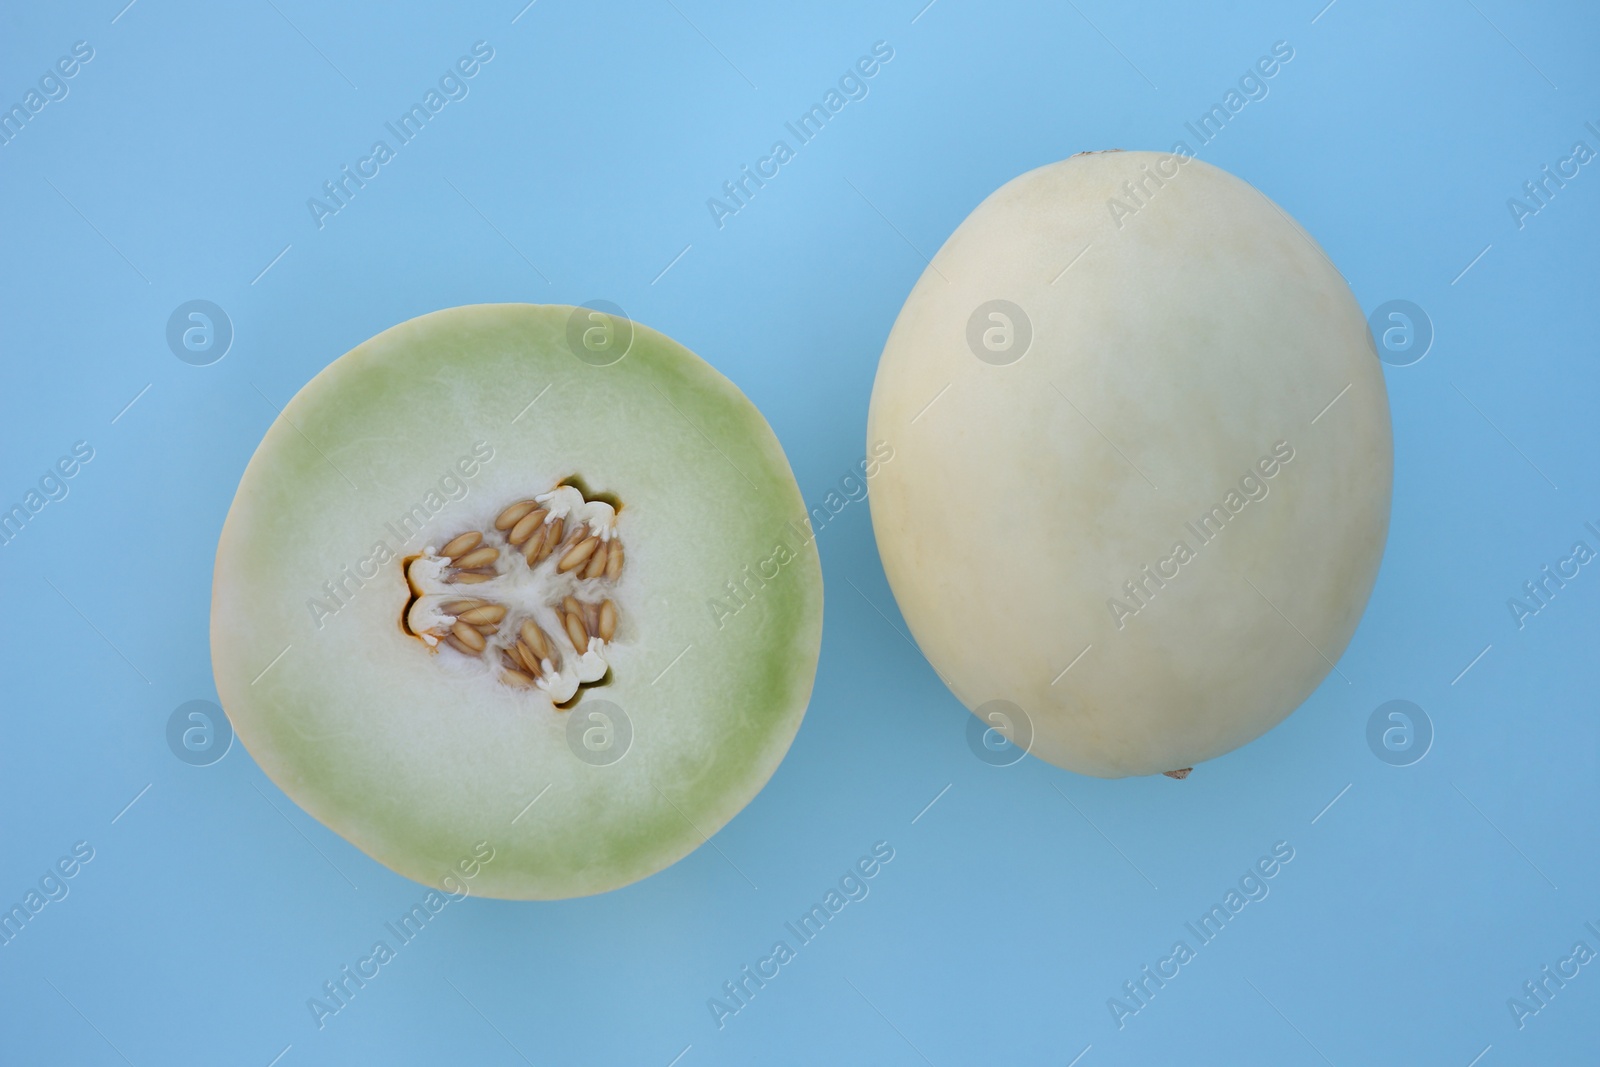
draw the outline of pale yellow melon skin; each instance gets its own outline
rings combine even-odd
[[[887,577],[911,631],[934,668],[969,709],[1008,699],[1032,721],[1031,753],[1069,770],[1104,777],[1153,774],[1215,758],[1261,735],[1298,707],[1329,673],[1352,638],[1377,576],[1387,532],[1392,482],[1392,438],[1384,379],[1363,313],[1342,277],[1309,235],[1251,185],[1201,161],[1145,152],[1087,153],[1023,174],[992,194],[957,228],[912,290],[887,340],[872,393],[867,439],[890,441],[897,457],[870,483],[871,514]],[[1034,337],[1024,357],[1006,366],[981,362],[967,342],[968,319],[981,303],[1009,299],[1030,318]],[[1186,527],[1219,502],[1280,441],[1294,457],[1265,479],[1266,498],[1247,502],[1205,544]],[[1130,616],[1109,606],[1145,566],[1174,573]],[[1146,179],[1140,206],[1121,183],[1177,171],[1159,187]],[[1191,547],[1188,563],[1172,559],[1180,538]],[[1112,212],[1113,198],[1136,210]]]

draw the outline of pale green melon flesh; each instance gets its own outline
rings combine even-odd
[[[972,710],[999,699],[1015,704],[1032,722],[1032,752],[1069,770],[1109,777],[1179,770],[1228,751],[1267,730],[1297,707],[1326,676],[1351,638],[1378,573],[1389,517],[1393,448],[1384,380],[1364,316],[1341,276],[1304,230],[1250,185],[1208,164],[1145,152],[1083,154],[1020,176],[983,201],[940,249],[906,301],[885,347],[872,396],[867,439],[891,442],[897,459],[870,484],[871,514],[889,583],[918,644],[958,697]],[[979,360],[968,340],[969,316],[993,299],[1011,301],[1031,320],[1032,344],[1012,363]],[[1264,483],[1268,494],[1225,517],[1205,543],[1186,527],[1220,503],[1281,441],[1295,456]],[[1194,556],[1159,583],[1144,579],[1182,540]],[[1134,601],[1124,588],[1141,581],[1149,595]]]
[[[600,892],[632,882],[677,861],[725,824],[768,780],[796,733],[811,689],[820,644],[821,584],[818,558],[803,529],[804,506],[780,446],[760,414],[733,385],[684,347],[640,325],[627,357],[603,368],[578,360],[566,344],[568,306],[481,305],[428,314],[386,331],[337,360],[297,394],[271,426],[244,474],[218,545],[210,635],[218,694],[241,740],[269,776],[306,810],[393,870],[436,887],[485,841],[495,852],[468,885],[473,893],[515,898],[557,898]],[[627,545],[627,564],[613,595],[623,620],[607,652],[612,680],[583,694],[573,712],[556,710],[542,692],[506,688],[486,673],[460,672],[400,627],[408,593],[401,561],[573,476],[622,502],[616,529]],[[613,765],[593,766],[574,756],[566,724],[594,696],[621,706],[633,725],[632,749]],[[366,570],[380,541],[396,556],[359,585],[344,575]],[[417,537],[400,521],[418,504],[429,517]],[[743,603],[729,598],[727,582],[739,582]]]

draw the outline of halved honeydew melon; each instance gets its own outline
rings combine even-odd
[[[290,400],[249,463],[223,529],[215,568],[211,636],[216,687],[239,737],[270,778],[307,811],[388,867],[427,885],[457,885],[470,866],[474,894],[548,900],[623,886],[677,861],[717,831],[759,791],[788,749],[808,701],[821,641],[821,579],[816,550],[795,520],[806,512],[780,445],[759,413],[731,382],[670,338],[618,317],[563,306],[481,305],[428,314],[385,331],[334,362]],[[613,349],[601,360],[583,346],[596,329]]]

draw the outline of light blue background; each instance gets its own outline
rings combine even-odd
[[[78,39],[95,56],[0,154],[1,499],[8,508],[78,439],[96,456],[0,555],[2,903],[10,904],[79,839],[97,855],[0,955],[0,1060],[21,1064],[359,1063],[902,1064],[1572,1064],[1600,1056],[1600,964],[1590,965],[1519,1031],[1505,1002],[1600,923],[1596,698],[1600,568],[1590,566],[1520,631],[1505,602],[1600,520],[1595,371],[1600,165],[1591,164],[1519,231],[1505,202],[1600,121],[1600,18],[1589,4],[1546,2],[1119,4],[879,3],[387,4],[349,12],[305,1],[6,3],[0,18],[0,101],[9,107]],[[323,366],[366,337],[416,314],[466,302],[611,300],[700,353],[743,388],[775,427],[808,501],[817,502],[860,457],[875,358],[924,261],[983,196],[1019,172],[1089,148],[1167,148],[1279,39],[1296,55],[1200,156],[1249,180],[1305,224],[1348,278],[1364,309],[1407,298],[1427,310],[1438,336],[1421,363],[1386,368],[1397,446],[1393,522],[1377,590],[1338,674],[1268,736],[1175,781],[1092,781],[1030,759],[997,770],[967,749],[967,715],[902,635],[863,504],[851,504],[818,538],[828,590],[824,647],[812,706],[789,756],[763,793],[707,847],[646,882],[594,899],[531,905],[474,899],[452,906],[319,1033],[304,1003],[422,894],[312,820],[268,782],[240,745],[209,768],[182,764],[165,744],[166,719],[185,700],[214,698],[206,630],[213,547],[242,468],[280,406]],[[879,839],[897,856],[817,940],[719,1032],[705,1004]],[[496,55],[455,102],[320,231],[304,204],[479,39]],[[719,231],[704,203],[880,39],[895,57],[797,159]],[[1120,1031],[1105,1004],[1280,839],[1296,851],[1270,888]],[[237,332],[226,358],[205,368],[179,362],[163,338],[172,309],[195,297],[221,304]],[[1437,732],[1425,759],[1396,769],[1367,748],[1367,716],[1396,697],[1419,703]]]

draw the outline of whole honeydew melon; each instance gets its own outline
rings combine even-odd
[[[483,305],[430,313],[385,331],[334,362],[291,399],[249,462],[223,529],[215,567],[211,635],[217,692],[240,738],[268,776],[306,810],[382,863],[420,882],[508,898],[556,898],[601,892],[639,879],[683,857],[731,819],[767,781],[795,736],[811,690],[821,637],[821,579],[816,550],[787,523],[806,511],[781,448],[761,415],[729,380],[670,338],[616,316],[559,306]]]
[[[1393,450],[1384,379],[1367,324],[1345,281],[1307,232],[1251,185],[1195,158],[1144,152],[1085,153],[1016,177],[980,204],[936,254],[899,313],[881,358],[871,399],[868,439],[891,441],[897,458],[870,485],[871,514],[889,584],[921,649],[958,698],[1003,735],[1052,763],[1099,777],[1181,772],[1256,738],[1290,713],[1322,682],[1350,641],[1376,579],[1388,527]]]

